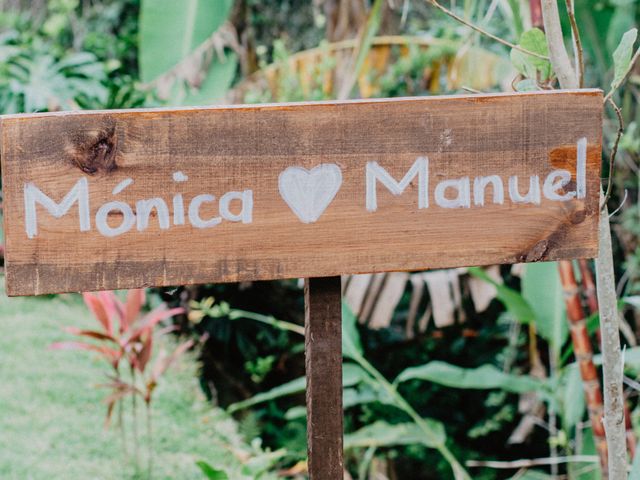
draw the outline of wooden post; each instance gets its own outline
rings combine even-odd
[[[312,278],[305,279],[305,358],[307,385],[306,395],[307,413],[308,467],[310,480],[342,480],[344,468],[343,463],[343,434],[341,312],[341,276]]]

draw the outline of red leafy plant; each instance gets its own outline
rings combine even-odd
[[[143,315],[146,298],[145,289],[128,290],[124,303],[113,291],[83,294],[85,303],[99,324],[99,329],[82,329],[74,327],[66,327],[65,331],[81,338],[83,340],[52,343],[51,348],[58,350],[80,350],[94,352],[104,359],[111,368],[107,376],[109,382],[97,386],[108,389],[109,393],[105,399],[107,405],[106,426],[110,424],[114,409],[118,406],[119,418],[118,426],[121,430],[124,455],[128,453],[124,420],[124,402],[127,397],[131,398],[131,426],[134,450],[134,468],[139,472],[139,452],[138,405],[137,398],[141,398],[146,408],[148,455],[148,478],[152,477],[152,443],[151,406],[153,395],[160,378],[172,364],[194,344],[192,340],[182,343],[171,353],[161,352],[153,364],[151,363],[154,347],[154,336],[165,334],[171,331],[173,327],[156,328],[162,321],[185,311],[181,308],[167,309],[164,304]]]

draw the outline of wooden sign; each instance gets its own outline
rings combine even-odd
[[[571,91],[182,109],[53,113],[1,117],[1,152],[5,215],[7,292],[12,295],[283,278],[331,276],[345,274],[590,257],[596,254],[601,145],[602,92],[598,90]]]

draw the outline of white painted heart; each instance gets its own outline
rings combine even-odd
[[[341,169],[335,164],[321,164],[310,170],[300,167],[290,167],[281,172],[279,176],[279,190],[282,198],[303,223],[311,223],[316,222],[330,204],[341,187],[342,179]]]

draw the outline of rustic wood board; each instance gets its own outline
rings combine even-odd
[[[7,292],[12,295],[249,280],[304,277],[592,257],[596,254],[601,145],[602,91],[594,90],[528,93],[180,109],[53,113],[1,117],[1,152],[5,215]],[[539,175],[540,203],[516,203],[509,190],[509,178],[516,175],[521,195],[527,194],[531,175]],[[477,205],[474,180],[494,174],[505,199],[498,205],[490,184],[484,189],[484,205]],[[143,201],[156,198],[166,205]]]

